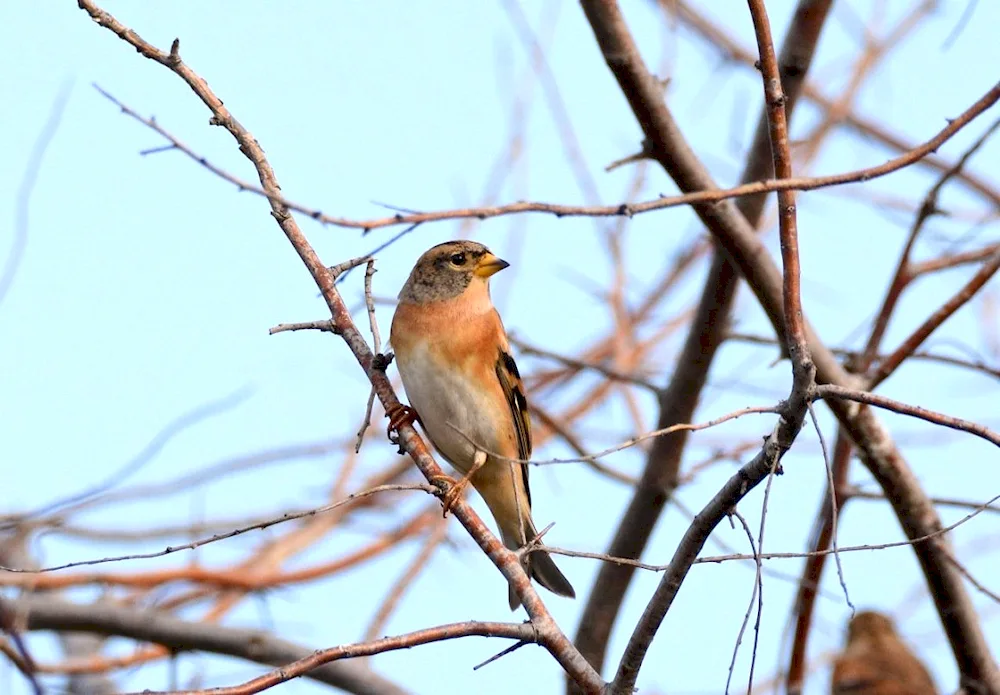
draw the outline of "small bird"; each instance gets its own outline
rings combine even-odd
[[[856,614],[847,626],[847,644],[843,653],[835,660],[831,685],[831,695],[937,695],[937,690],[928,671],[902,640],[889,617],[875,611],[864,611]]]
[[[539,535],[532,520],[528,466],[507,460],[529,460],[532,452],[531,425],[523,386],[500,318],[490,299],[489,278],[510,265],[477,242],[461,240],[436,245],[420,257],[401,291],[392,323],[390,341],[402,382],[412,408],[403,407],[389,414],[391,430],[405,422],[419,421],[438,452],[465,476],[444,501],[445,512],[470,481],[485,501],[495,519],[505,546],[516,551]],[[543,586],[560,596],[575,597],[574,589],[547,553],[535,550],[526,557],[526,571]],[[508,590],[511,611],[521,604],[512,587]]]

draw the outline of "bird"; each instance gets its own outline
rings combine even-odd
[[[514,461],[528,461],[532,452],[531,422],[524,388],[500,316],[491,302],[489,278],[510,265],[481,244],[463,239],[435,245],[420,256],[398,295],[398,303],[392,320],[389,344],[410,405],[388,411],[391,432],[405,422],[419,422],[436,449],[463,477],[444,499],[445,513],[469,482],[485,502],[495,520],[505,547],[517,551],[539,536],[532,518],[528,465]],[[521,559],[529,576],[557,595],[574,598],[575,590],[548,553],[536,549]],[[521,603],[512,586],[508,588],[510,609],[515,611]]]
[[[938,692],[931,676],[923,664],[911,651],[897,632],[890,617],[875,611],[858,612],[848,623],[846,649],[835,659],[831,684],[831,695],[937,695]]]

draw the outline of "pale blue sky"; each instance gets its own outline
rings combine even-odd
[[[163,427],[197,405],[249,388],[241,404],[176,436],[130,483],[159,482],[243,453],[352,435],[360,422],[367,393],[365,380],[342,342],[315,332],[267,336],[276,323],[323,318],[325,305],[260,198],[234,189],[174,151],[143,157],[138,152],[164,144],[157,135],[122,114],[89,85],[95,82],[229,172],[251,179],[251,167],[178,76],[142,57],[67,1],[4,4],[0,24],[0,153],[1,259],[12,245],[17,191],[35,141],[61,89],[69,88],[67,105],[31,198],[29,238],[14,284],[0,306],[0,436],[4,440],[2,512],[32,508],[102,481],[136,455]],[[500,3],[240,3],[107,3],[103,6],[160,48],[181,37],[181,54],[262,144],[288,197],[339,216],[382,217],[374,201],[425,210],[475,204],[512,135],[512,94],[528,92],[525,153],[498,198],[584,203],[540,88],[526,79],[527,56]],[[610,318],[587,293],[610,282],[610,269],[593,220],[527,216],[482,222],[475,234],[515,266],[494,279],[494,293],[509,331],[533,343],[568,352],[608,329]],[[859,110],[915,142],[929,138],[997,80],[999,5],[981,2],[953,46],[942,48],[967,3],[951,2],[893,54],[859,96]],[[877,306],[910,215],[872,207],[844,192],[802,195],[799,216],[806,311],[826,341],[844,345]],[[666,31],[651,3],[632,0],[622,4],[647,61],[672,76],[667,97],[686,135],[722,185],[734,183],[760,107],[759,76],[721,63],[715,51],[684,29]],[[636,151],[641,135],[576,3],[522,5],[538,34],[557,17],[547,56],[603,204],[623,201],[634,169],[603,172],[605,164]],[[639,680],[640,692],[720,693],[754,580],[751,563],[695,567],[655,640]],[[262,469],[152,504],[120,505],[79,519],[97,528],[133,527],[262,513],[323,503],[342,458],[337,454]],[[329,582],[278,591],[235,612],[230,624],[273,626],[281,635],[315,648],[358,640],[379,600],[419,547],[411,542],[401,551]],[[478,672],[470,669],[507,643],[471,639],[378,656],[373,666],[417,692],[557,692],[561,672],[543,650],[527,647]],[[451,520],[458,549],[441,551],[386,629],[392,634],[459,619],[510,619],[502,579]],[[551,544],[603,552],[629,495],[578,464],[533,470],[538,525],[556,521]],[[843,556],[852,602],[895,612],[916,587],[920,601],[901,618],[945,691],[954,690],[956,674],[908,548]],[[1000,492],[997,450],[976,440],[886,416],[918,476],[934,494],[987,500]],[[814,431],[805,431],[772,490],[765,550],[803,550],[826,477]],[[770,404],[788,392],[788,364],[767,367],[775,352],[734,345],[723,350],[697,417],[701,421],[744,405]],[[905,367],[884,389],[887,394],[998,426],[996,382],[950,368]],[[641,296],[682,245],[701,233],[689,210],[673,209],[632,219],[625,249],[630,275],[629,300]],[[871,15],[867,2],[837,2],[813,71],[814,83],[834,95],[845,83],[843,65],[858,50],[856,22]],[[420,251],[459,233],[458,222],[423,226],[379,256],[375,294],[393,297]],[[963,269],[926,280],[908,293],[885,341],[891,347],[969,275]],[[756,679],[773,674],[794,586],[768,578]],[[886,506],[857,500],[842,518],[841,545],[899,540],[898,528]],[[299,224],[330,264],[365,253],[394,233],[325,228],[301,217]],[[847,611],[834,574],[828,570],[811,647],[816,656],[839,645]],[[997,563],[982,539],[997,531],[985,514],[955,534],[961,554],[978,578],[996,591]],[[813,172],[837,172],[884,161],[892,153],[841,134],[826,145]],[[257,666],[200,655],[180,658],[181,683],[200,674],[204,685],[232,685],[261,671]],[[931,343],[959,355],[946,339],[961,341],[996,363],[988,348],[979,301],[947,324]],[[770,432],[774,418],[760,415],[694,436],[687,461],[696,462],[719,444]],[[544,598],[571,635],[596,571],[595,561],[561,558],[582,599]],[[620,398],[577,428],[598,449],[632,435]],[[614,664],[659,577],[647,572],[634,581],[609,651]],[[45,564],[134,551],[136,546],[86,545],[47,538],[35,548]],[[915,168],[873,183],[868,190],[918,202],[935,177]],[[671,506],[644,560],[666,563],[688,521]],[[744,46],[755,45],[745,2],[718,0],[711,9]],[[686,507],[699,509],[734,468],[725,463],[679,494]],[[292,566],[328,559],[369,537],[363,529],[327,540]],[[377,422],[354,481],[395,456]],[[240,557],[260,536],[204,548],[199,557],[208,565]],[[119,675],[122,688],[166,688],[164,666]],[[740,330],[769,332],[750,294],[742,292],[736,319]],[[971,169],[1000,184],[1000,145],[993,141],[973,161]],[[953,160],[997,116],[990,112],[940,152]],[[686,305],[701,287],[701,267],[660,314],[665,318]],[[681,337],[679,333],[647,368],[664,383]],[[971,223],[934,220],[927,240],[960,237]],[[642,198],[676,192],[666,175],[652,167]],[[982,203],[952,186],[943,201],[958,210],[984,211]],[[768,2],[776,38],[783,35],[793,2]],[[743,641],[733,689],[746,688],[751,640]],[[608,463],[635,473],[643,457],[635,449],[609,457]],[[818,114],[806,104],[796,116],[792,137],[803,136]],[[190,556],[116,566],[123,571],[184,564]],[[20,676],[4,665],[0,690],[27,693]],[[754,527],[761,513],[759,492],[740,506]],[[888,27],[913,3],[882,2]],[[281,693],[319,693],[322,687],[301,680],[281,687]],[[717,537],[745,551],[743,532],[723,526]],[[362,296],[360,272],[343,285],[352,305]],[[535,452],[538,459],[570,455],[560,444]],[[41,657],[56,656],[45,637],[30,641]],[[797,576],[801,562],[770,562],[771,567]],[[825,670],[811,680],[809,694],[826,689]],[[407,511],[432,502],[415,493],[403,505]],[[999,237],[995,223],[978,231],[980,240]],[[1000,645],[1000,627],[987,623],[992,645]],[[988,616],[996,614],[988,599],[972,591]],[[384,336],[392,307],[379,307]],[[653,398],[639,396],[653,422]],[[828,442],[835,429],[822,411]],[[942,510],[947,523],[965,512]],[[921,258],[942,246],[921,246]]]

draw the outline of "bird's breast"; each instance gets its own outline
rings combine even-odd
[[[493,385],[472,379],[461,363],[443,362],[425,339],[413,343],[403,353],[396,356],[397,365],[410,405],[415,408],[428,435],[439,452],[459,470],[465,472],[471,467],[477,448],[506,455],[503,437],[498,437],[498,424],[507,422],[502,412],[497,412],[496,398],[488,387]]]

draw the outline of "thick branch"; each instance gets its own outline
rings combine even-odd
[[[83,631],[161,644],[175,652],[195,650],[231,656],[266,665],[279,666],[308,657],[314,653],[312,649],[273,637],[262,631],[224,627],[213,624],[181,620],[159,612],[105,604],[80,605],[47,596],[29,596],[8,604],[28,630]],[[346,663],[329,663],[309,671],[306,677],[360,695],[405,695],[409,691],[374,673],[362,664]]]
[[[736,294],[738,271],[725,254],[715,250],[696,314],[668,386],[659,398],[658,430],[691,420],[717,349],[725,339],[729,317]],[[606,554],[634,559],[641,556],[667,500],[676,486],[682,454],[687,440],[687,431],[655,439],[642,476]],[[601,567],[582,617],[575,644],[598,669],[604,662],[611,631],[634,572],[633,567],[607,564]],[[793,110],[832,0],[800,0],[780,57],[781,82],[785,93],[785,107],[789,115]],[[766,110],[761,111],[751,149],[741,178],[743,182],[765,179],[772,175],[771,144]],[[754,227],[759,222],[766,200],[764,193],[738,199],[736,206]],[[599,39],[610,14],[603,11],[603,2],[584,2],[583,7]],[[683,192],[710,192],[714,185],[704,179],[687,183],[677,182]],[[661,146],[655,150],[662,167],[672,174],[670,145],[661,139]],[[615,25],[627,33],[623,23]]]
[[[715,188],[714,182],[686,143],[660,93],[657,81],[648,71],[614,0],[583,0],[583,6],[608,65],[617,80],[652,148],[682,191]],[[963,585],[963,578],[950,561],[945,539],[939,538],[913,546],[965,683],[974,683],[987,693],[1000,694],[1000,673],[986,643],[977,614]],[[932,504],[881,423],[869,409],[837,402],[830,406],[858,448],[861,458],[890,499],[905,534],[912,539],[926,536],[940,529],[941,523]],[[780,272],[747,221],[731,203],[694,207],[696,213],[741,271],[779,335],[784,338],[782,277]],[[820,381],[850,388],[854,381],[806,323],[806,335]],[[1000,84],[994,85],[986,95],[990,99],[1000,98]]]
[[[736,507],[737,503],[775,470],[784,452],[790,447],[801,428],[806,411],[806,400],[799,398],[788,404],[782,418],[758,455],[727,481],[720,490],[694,519],[678,545],[666,571],[634,630],[621,660],[617,674],[609,689],[609,695],[629,695],[633,693],[640,666],[655,635],[688,572],[714,529]]]

